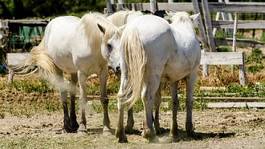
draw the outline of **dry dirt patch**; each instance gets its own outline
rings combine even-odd
[[[264,110],[207,110],[203,111],[195,111],[194,114],[195,132],[196,130],[199,139],[188,138],[185,134],[184,128],[185,112],[180,112],[178,115],[178,119],[180,131],[179,141],[175,143],[161,143],[150,144],[138,134],[128,135],[129,144],[118,144],[114,135],[108,136],[102,135],[102,113],[91,113],[87,114],[88,124],[87,123],[88,133],[84,134],[76,133],[78,134],[57,134],[58,130],[62,127],[62,112],[49,112],[36,114],[31,117],[18,117],[9,115],[0,120],[0,148],[83,148],[162,148],[160,147],[169,148],[227,148],[265,148],[265,119]],[[161,114],[161,126],[169,129],[171,120],[170,121],[171,116],[170,112],[165,112]],[[143,112],[135,113],[135,128],[141,131],[142,128]],[[115,128],[117,119],[117,113],[110,113],[112,128]],[[169,133],[165,133],[164,136],[159,136],[160,140],[167,137]]]

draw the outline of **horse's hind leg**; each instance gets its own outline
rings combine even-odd
[[[187,113],[186,118],[186,127],[187,135],[191,137],[194,137],[194,134],[192,120],[192,114],[193,98],[193,94],[194,84],[196,80],[196,72],[191,73],[189,76],[186,77],[186,111],[187,109],[186,115]]]
[[[70,109],[70,123],[72,130],[76,132],[78,130],[79,126],[76,119],[75,104],[75,100],[76,88],[77,78],[77,74],[71,74],[71,81],[70,88],[71,86],[70,95],[71,104]]]
[[[72,131],[70,123],[69,112],[68,113],[67,97],[67,91],[63,88],[59,88],[60,96],[61,101],[62,101],[64,116],[64,129],[67,133],[71,133]],[[64,82],[63,75],[63,74],[61,71],[58,75],[58,81],[60,82]]]
[[[161,100],[161,86],[160,84],[159,88],[156,93],[155,98],[155,113],[154,124],[156,132],[156,134],[161,134],[163,133],[163,129],[161,128],[160,127],[159,119],[159,115]]]
[[[172,119],[171,130],[170,132],[174,140],[175,138],[176,140],[178,133],[177,117],[177,112],[179,104],[178,98],[177,91],[178,82],[174,82],[172,83],[171,84],[171,88],[172,104]]]
[[[69,113],[68,113],[67,98],[67,91],[62,91],[61,89],[60,93],[60,97],[62,102],[64,115],[64,129],[67,133],[71,133],[72,131],[70,123]]]
[[[103,133],[105,132],[109,132],[110,130],[110,122],[108,112],[108,106],[109,100],[107,96],[107,88],[106,90],[107,79],[108,73],[107,68],[104,68],[101,72],[99,76],[100,78],[100,86],[101,98],[100,98],[103,109],[103,115],[104,113],[103,122]]]
[[[152,76],[154,77],[150,77],[150,79],[146,85],[143,89],[142,99],[144,107],[145,113],[145,117],[146,121],[145,126],[146,127],[148,128],[144,128],[143,135],[143,137],[148,138],[150,142],[151,141],[154,141],[156,134],[155,135],[155,130],[153,126],[153,113],[152,113],[154,105],[155,97],[155,95],[159,87],[160,81],[160,77],[158,77]]]
[[[80,126],[78,130],[78,131],[83,132],[87,131],[86,130],[86,122],[85,109],[87,101],[87,96],[85,88],[85,85],[87,76],[86,76],[84,72],[83,74],[81,71],[78,71],[78,80],[80,92],[80,98],[79,96],[80,100],[81,114],[81,119]]]

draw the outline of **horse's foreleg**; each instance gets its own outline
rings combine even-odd
[[[80,99],[81,115],[81,120],[80,124],[79,131],[83,132],[86,131],[86,122],[85,109],[87,101],[87,96],[85,88],[85,84],[87,76],[83,73],[79,71],[78,72],[78,80],[80,92]]]
[[[121,99],[118,99],[118,125],[115,133],[119,143],[123,143],[128,142],[127,139],[126,134],[125,136],[125,131],[123,123],[124,123],[124,105],[122,105]]]
[[[155,113],[154,124],[156,132],[156,134],[161,134],[163,133],[163,129],[161,128],[160,127],[159,119],[159,115],[161,100],[161,86],[160,84],[159,88],[156,93],[155,100]]]
[[[70,124],[73,131],[77,131],[79,127],[79,126],[76,119],[75,104],[75,100],[76,88],[77,78],[77,74],[71,74],[71,81],[70,88],[71,86],[70,95],[71,104],[70,109]]]
[[[115,134],[118,139],[119,143],[123,143],[128,142],[127,139],[126,135],[125,134],[124,123],[123,125],[124,121],[124,105],[122,103],[122,98],[119,97],[122,96],[124,92],[124,90],[126,86],[127,80],[125,75],[125,71],[122,71],[121,78],[120,86],[118,94],[118,104],[117,102],[118,110],[118,122]]]
[[[176,140],[178,133],[177,117],[177,112],[179,104],[177,92],[178,82],[174,82],[169,86],[171,86],[171,90],[172,102],[172,119],[171,130],[171,134],[174,140],[175,138]]]
[[[101,99],[100,97],[101,101],[101,102],[103,109],[104,116],[103,121],[103,132],[109,132],[110,130],[110,122],[108,112],[108,107],[109,99],[107,97],[107,90],[106,86],[107,82],[107,77],[108,73],[107,68],[104,68],[101,72],[99,76],[100,76],[100,85]]]
[[[193,95],[194,84],[196,80],[196,72],[195,72],[193,73],[192,73],[188,76],[186,78],[186,113],[187,111],[186,116],[186,127],[187,135],[193,137],[194,135],[192,120],[192,117]]]

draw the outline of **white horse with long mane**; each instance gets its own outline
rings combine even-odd
[[[112,23],[118,27],[125,27],[124,25],[132,21],[138,17],[144,15],[141,11],[132,11],[127,10],[123,11],[119,11],[107,17]],[[160,128],[159,117],[159,111],[161,100],[161,95],[159,90],[156,94],[155,107],[155,113],[154,122],[156,130],[156,133],[159,134],[163,132],[163,128]],[[133,111],[133,107],[132,107],[128,110],[127,119],[127,124],[125,128],[125,132],[128,133],[133,133],[134,131],[133,127],[134,125]]]
[[[68,16],[55,18],[47,25],[44,36],[41,43],[30,52],[31,58],[27,61],[26,65],[34,65],[38,66],[48,80],[59,89],[63,106],[64,114],[64,128],[66,132],[86,131],[86,126],[85,107],[87,100],[86,87],[86,80],[89,75],[95,73],[99,76],[100,82],[101,101],[103,108],[104,115],[103,122],[103,132],[108,132],[110,129],[110,123],[108,113],[108,101],[106,89],[106,85],[108,72],[106,57],[107,57],[104,45],[104,41],[108,40],[114,34],[118,34],[118,28],[114,25],[102,15],[97,13],[90,13],[85,15],[80,19],[76,17]],[[80,94],[81,116],[80,127],[76,121],[75,106],[75,91],[77,82],[79,84]],[[71,83],[69,84],[64,81],[63,73],[71,74]],[[71,106],[70,107],[70,117],[67,104],[67,91],[70,91]],[[104,33],[103,35],[97,26],[104,27]]]
[[[161,77],[166,78],[170,83],[173,102],[171,133],[173,138],[177,137],[177,120],[176,122],[178,100],[177,97],[177,82],[185,77],[186,81],[187,101],[186,99],[187,111],[186,129],[189,135],[193,135],[192,117],[193,87],[196,79],[198,66],[200,61],[200,45],[197,39],[190,16],[186,13],[177,13],[173,18],[173,22],[170,26],[164,19],[154,16],[148,15],[139,17],[127,24],[126,28],[124,30],[121,39],[117,38],[108,41],[108,44],[118,50],[114,50],[109,53],[109,61],[114,60],[117,54],[120,55],[121,79],[120,89],[118,95],[118,111],[119,117],[118,126],[116,131],[116,135],[119,139],[119,142],[126,142],[127,140],[124,130],[123,124],[124,104],[128,103],[130,108],[141,96],[144,105],[146,124],[143,133],[144,137],[148,138],[152,141],[155,137],[155,130],[153,127],[153,119],[152,108],[154,104],[156,94],[159,88]],[[113,65],[114,69],[119,66]]]

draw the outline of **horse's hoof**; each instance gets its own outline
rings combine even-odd
[[[158,135],[166,133],[166,129],[165,129],[161,127],[160,127],[156,129],[156,134]]]
[[[86,133],[87,131],[86,126],[82,124],[81,124],[78,130],[79,133]]]
[[[79,128],[79,124],[75,121],[73,121],[72,123],[71,121],[71,125],[70,123],[72,131],[77,132],[78,128]]]
[[[127,126],[125,128],[125,133],[128,134],[132,134],[136,131],[131,127]]]
[[[154,132],[155,131],[148,130],[150,129],[145,129],[144,131],[143,129],[142,136],[150,141],[151,140],[155,138],[156,136]]]
[[[193,130],[189,131],[187,129],[187,136],[192,138],[196,138],[196,134]]]
[[[106,127],[104,127],[103,130],[103,134],[104,136],[108,136],[112,135],[111,130],[110,128]]]
[[[126,136],[122,136],[121,138],[120,136],[118,142],[121,143],[128,143],[127,137]]]
[[[64,128],[63,128],[66,133],[76,133],[76,130],[73,130],[71,126],[69,125],[64,125]]]

